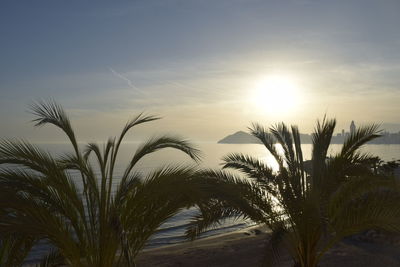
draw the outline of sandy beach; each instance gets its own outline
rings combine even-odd
[[[210,266],[236,267],[261,266],[263,255],[264,246],[269,237],[269,233],[266,228],[260,227],[252,227],[246,229],[185,243],[159,248],[145,250],[140,253],[137,259],[137,265],[141,267],[160,266],[164,267],[181,266],[199,267]],[[367,234],[351,237],[344,240],[332,249],[325,255],[320,264],[321,267],[335,267],[339,266],[348,267],[380,267],[384,266],[391,267],[400,266],[400,239],[397,237],[383,236],[373,232]],[[275,266],[292,267],[292,262],[289,256],[284,254],[282,260]]]

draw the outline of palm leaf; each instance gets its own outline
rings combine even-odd
[[[341,156],[345,157],[349,157],[352,155],[365,144],[370,141],[379,137],[380,137],[379,130],[378,131],[379,125],[373,124],[369,125],[358,128],[356,132],[350,134],[350,135],[345,141],[342,148],[341,152]]]
[[[272,182],[276,178],[273,172],[272,168],[269,167],[264,163],[253,157],[246,155],[236,153],[232,153],[225,156],[222,160],[224,161],[223,168],[230,168],[238,170],[242,172],[251,178],[254,178],[261,183],[268,183]]]
[[[176,137],[168,136],[162,136],[160,137],[154,137],[150,139],[139,147],[136,152],[125,171],[123,175],[123,181],[127,177],[133,168],[137,163],[141,159],[145,156],[149,154],[165,148],[171,148],[179,150],[189,155],[192,159],[196,161],[200,160],[200,151],[192,146],[188,141],[180,139]]]
[[[324,117],[322,121],[318,121],[312,136],[312,159],[304,163],[301,147],[300,133],[296,126],[292,126],[291,130],[283,123],[271,127],[268,131],[259,124],[253,124],[249,132],[257,137],[278,162],[279,170],[275,173],[270,173],[267,166],[251,156],[233,153],[224,157],[224,167],[241,171],[246,177],[256,179],[265,197],[258,200],[247,196],[252,190],[242,192],[238,189],[232,189],[234,183],[238,183],[238,188],[243,188],[240,181],[231,180],[228,187],[223,183],[213,185],[216,192],[228,191],[235,192],[231,195],[222,193],[223,198],[212,196],[222,202],[217,202],[206,214],[210,213],[214,216],[201,215],[198,219],[197,228],[192,229],[194,236],[209,224],[217,223],[219,219],[224,217],[224,209],[228,212],[235,206],[245,216],[259,212],[265,217],[265,223],[272,229],[272,236],[265,253],[268,264],[277,263],[281,246],[285,246],[294,260],[296,266],[308,267],[317,265],[321,257],[327,250],[344,237],[368,229],[377,228],[396,232],[400,232],[400,209],[398,205],[400,198],[400,188],[397,182],[390,177],[379,177],[372,167],[375,157],[359,150],[363,145],[380,135],[376,125],[361,127],[346,140],[341,151],[333,156],[328,155],[328,151],[336,123],[334,119]],[[249,203],[250,207],[243,204],[235,205],[235,196]],[[282,146],[283,153],[279,153],[274,145],[275,141]],[[217,179],[225,180],[220,173],[209,174]],[[274,220],[266,216],[270,214],[274,214]],[[252,194],[260,196],[259,191]],[[222,201],[227,198],[229,202]],[[264,206],[259,203],[265,202]]]
[[[140,114],[126,124],[118,139],[110,138],[103,146],[90,142],[81,153],[69,119],[61,106],[51,101],[33,103],[31,109],[37,126],[52,124],[66,133],[74,148],[74,154],[68,153],[56,158],[49,153],[25,141],[0,141],[0,239],[17,234],[27,240],[33,240],[31,245],[37,241],[45,239],[57,249],[56,253],[51,254],[42,262],[44,266],[53,264],[61,256],[65,259],[64,263],[73,266],[133,266],[135,257],[148,239],[164,221],[184,208],[198,204],[202,201],[206,194],[200,193],[200,183],[193,176],[197,172],[194,168],[181,166],[166,168],[152,173],[143,180],[141,173],[131,171],[138,160],[144,156],[164,148],[177,149],[187,154],[193,159],[198,160],[200,152],[187,141],[174,137],[164,136],[152,139],[137,151],[131,163],[131,167],[125,177],[116,184],[116,192],[112,192],[114,169],[119,147],[126,133],[135,126],[158,119],[157,117]],[[94,156],[100,171],[98,178],[90,156]]]

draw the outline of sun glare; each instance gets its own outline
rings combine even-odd
[[[266,112],[270,114],[287,114],[293,112],[298,106],[300,102],[300,96],[299,87],[297,81],[293,77],[281,75],[272,75],[263,78],[256,82],[255,88],[253,93],[252,100],[253,104],[259,109],[263,112]]]

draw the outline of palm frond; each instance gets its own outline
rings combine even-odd
[[[249,129],[250,133],[261,141],[267,149],[273,156],[278,163],[281,168],[283,168],[283,160],[282,158],[275,147],[275,143],[276,141],[273,136],[269,133],[267,129],[266,129],[262,126],[256,123],[253,123],[251,127],[249,127]]]
[[[195,205],[201,197],[200,193],[197,187],[197,183],[193,181],[196,171],[193,167],[167,166],[156,171],[150,174],[140,183],[136,183],[135,190],[130,194],[125,194],[125,199],[122,204],[125,208],[120,209],[120,222],[122,229],[130,229],[132,230],[124,234],[129,241],[133,256],[143,247],[148,239],[161,225],[166,220],[175,215],[184,208]]]
[[[88,193],[92,196],[96,196],[95,199],[99,200],[98,196],[99,194],[99,187],[94,170],[88,160],[87,158],[85,161],[84,157],[77,156],[70,153],[66,153],[57,160],[59,164],[59,170],[70,170],[79,171],[82,177],[83,187],[84,193]]]
[[[41,126],[49,123],[57,127],[63,131],[67,135],[73,146],[76,152],[78,150],[78,146],[74,131],[72,127],[69,119],[63,108],[58,104],[54,101],[41,101],[35,102],[31,105],[30,109],[32,114],[38,117],[32,121],[35,122],[35,126]]]
[[[156,120],[160,119],[161,118],[156,116],[150,115],[144,115],[142,112],[135,117],[126,123],[115,145],[115,148],[112,154],[112,166],[115,161],[117,156],[120,145],[123,139],[128,132],[130,130],[134,127],[138,125]]]
[[[288,165],[289,170],[293,172],[295,171],[296,166],[295,157],[295,153],[293,147],[293,139],[291,134],[288,128],[284,123],[280,123],[270,128],[270,130],[272,134],[281,146],[283,148],[285,157],[285,161]]]
[[[193,240],[199,236],[199,235],[207,230],[215,229],[221,225],[225,219],[228,219],[244,217],[243,213],[234,208],[219,201],[209,201],[203,205],[199,205],[200,213],[192,217],[188,227],[186,228],[185,235],[187,239]]]
[[[264,163],[257,159],[248,155],[241,154],[237,153],[232,153],[223,157],[224,165],[223,163],[223,168],[229,168],[236,169],[248,175],[248,177],[257,179],[261,183],[269,183],[276,179],[275,175],[272,169]]]
[[[50,154],[44,151],[38,147],[29,143],[25,141],[16,141],[0,140],[0,164],[13,164],[26,167],[38,172],[47,173],[57,171],[58,167],[56,163],[53,159]]]
[[[328,119],[327,120],[325,116],[322,122],[317,121],[317,125],[313,134],[312,135],[313,148],[312,153],[312,184],[318,187],[321,183],[322,178],[325,172],[326,166],[325,164],[327,156],[328,150],[331,140],[336,124],[336,120],[332,119]]]
[[[298,173],[297,174],[300,178],[301,194],[304,195],[307,189],[306,179],[305,174],[305,170],[303,158],[303,155],[301,147],[301,143],[300,134],[299,130],[297,126],[291,126],[294,143],[296,156],[296,169]]]
[[[348,205],[352,203],[356,200],[364,198],[367,194],[378,192],[387,192],[389,193],[398,190],[399,186],[397,181],[393,177],[361,176],[359,177],[353,177],[344,183],[341,183],[337,190],[332,194],[329,200],[329,212],[331,215],[342,212],[340,210],[346,209]]]
[[[14,234],[12,235],[4,236],[0,236],[0,265],[7,267],[22,266],[23,262],[28,254],[32,247],[35,242],[35,240],[30,237],[19,234]]]
[[[126,124],[118,139],[110,138],[103,147],[94,143],[89,143],[81,154],[70,122],[62,107],[53,101],[47,102],[42,101],[33,104],[30,109],[36,117],[34,121],[37,127],[50,123],[64,131],[74,147],[74,153],[68,153],[56,158],[49,153],[25,141],[0,141],[0,240],[6,236],[18,235],[35,240],[47,240],[56,248],[67,264],[74,266],[133,266],[134,258],[149,238],[164,221],[183,209],[204,201],[205,196],[200,189],[201,184],[195,176],[196,168],[179,166],[163,168],[150,174],[143,181],[142,174],[129,170],[123,178],[116,184],[117,192],[112,192],[114,169],[119,148],[124,137],[134,126],[159,119],[158,117],[140,114]],[[185,140],[169,136],[163,136],[150,140],[137,151],[131,163],[132,168],[143,156],[164,148],[177,149],[187,154],[195,161],[199,160],[200,152]],[[90,156],[94,154],[101,173],[100,179],[94,170]],[[43,264],[48,265],[56,258],[54,254],[47,257]]]
[[[266,179],[268,186],[258,187],[263,191],[265,198],[257,202],[246,194],[259,194],[234,189],[224,184],[212,183],[214,188],[220,188],[221,199],[213,195],[221,203],[208,212],[215,215],[210,217],[199,215],[191,233],[193,237],[207,227],[207,223],[217,223],[219,218],[223,217],[225,205],[228,212],[234,206],[246,216],[257,210],[261,212],[272,231],[271,245],[267,251],[267,258],[273,260],[279,256],[277,252],[278,244],[285,245],[297,266],[317,266],[322,255],[334,244],[344,237],[373,227],[396,232],[400,232],[400,209],[397,204],[400,199],[400,187],[391,177],[377,177],[376,165],[372,168],[376,158],[359,150],[362,145],[377,137],[379,132],[376,125],[362,127],[346,140],[341,152],[328,158],[328,151],[336,123],[334,119],[324,117],[322,121],[318,121],[312,137],[312,160],[304,162],[301,147],[300,132],[296,126],[291,126],[291,132],[285,124],[277,124],[268,131],[258,124],[251,125],[250,132],[260,140],[279,163],[279,170],[273,174],[274,179]],[[239,154],[231,154],[224,157],[224,167],[239,170],[249,178],[270,177],[264,173],[265,165],[255,158]],[[250,203],[253,210],[244,208],[247,205],[237,204],[233,200],[235,196],[224,193],[222,191],[234,192],[236,196]],[[275,141],[283,147],[283,155],[279,154],[274,145]],[[273,214],[275,220],[266,217],[267,214]],[[223,175],[214,173],[215,178]],[[281,224],[283,228],[273,228]],[[266,203],[264,209],[260,202]],[[222,201],[227,198],[229,202]],[[242,189],[242,185],[237,186]]]
[[[54,210],[47,208],[42,202],[27,195],[19,195],[17,196],[11,192],[4,192],[0,197],[0,208],[6,208],[12,211],[7,216],[3,216],[0,225],[0,232],[4,234],[12,234],[17,233],[28,236],[47,236],[60,250],[64,255],[68,255],[72,259],[74,259],[75,263],[80,261],[80,250],[76,243],[74,236],[71,231],[68,221],[65,221],[62,217],[54,216]]]
[[[136,151],[133,157],[125,171],[123,177],[123,181],[127,177],[137,162],[145,156],[149,154],[165,148],[171,148],[179,150],[185,153],[194,160],[196,161],[200,160],[200,151],[192,146],[190,142],[181,139],[177,137],[169,136],[162,136],[160,137],[154,137],[150,139],[145,143],[140,146]]]
[[[84,159],[87,161],[91,153],[94,153],[96,157],[98,163],[103,176],[105,175],[105,167],[103,156],[100,148],[98,144],[94,143],[88,143],[85,148],[83,152]]]
[[[202,177],[203,191],[207,192],[208,198],[220,200],[239,211],[243,216],[251,219],[256,222],[269,223],[270,221],[279,220],[280,216],[279,212],[275,208],[271,200],[275,196],[264,189],[264,187],[259,187],[257,184],[224,171],[205,170],[197,174]]]
[[[122,131],[118,140],[117,145],[120,144],[127,132],[134,127],[141,124],[161,119],[161,117],[159,117],[152,115],[146,115],[142,113],[141,113],[135,117],[126,123],[126,124]]]
[[[380,125],[373,124],[360,127],[353,133],[352,132],[348,138],[347,137],[343,145],[340,155],[343,157],[350,157],[359,149],[365,144],[370,141],[379,137],[380,137],[380,131],[378,130],[379,126]]]
[[[135,191],[135,187],[139,185],[142,181],[143,180],[143,176],[142,174],[138,172],[133,172],[135,173],[132,173],[118,185],[113,200],[114,198],[115,205],[119,206],[121,202],[124,201],[128,194],[133,194]]]
[[[379,190],[381,191],[370,192],[364,195],[360,198],[347,203],[347,206],[334,212],[332,220],[332,227],[334,231],[336,231],[338,236],[344,237],[365,231],[371,229],[382,229],[391,232],[400,232],[400,209],[398,205],[400,198],[400,194],[396,192],[384,190]]]
[[[65,259],[63,255],[57,250],[52,250],[51,252],[44,257],[42,259],[39,264],[36,265],[36,267],[50,267],[65,266]]]

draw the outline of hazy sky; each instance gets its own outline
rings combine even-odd
[[[215,0],[103,1],[5,1],[0,2],[0,117],[2,137],[21,137],[36,141],[56,141],[64,139],[57,131],[46,129],[33,129],[27,107],[33,100],[54,98],[67,109],[81,140],[101,140],[110,135],[116,135],[127,119],[141,111],[164,116],[163,120],[142,127],[131,140],[160,132],[174,132],[194,140],[217,140],[237,130],[244,130],[253,121],[269,124],[280,121],[298,124],[303,132],[311,132],[316,119],[326,115],[338,118],[338,131],[347,126],[353,118],[357,123],[380,122],[399,124],[400,97],[400,1],[359,1],[297,0],[289,1],[233,0],[221,1]],[[296,89],[295,98],[289,106],[285,103],[285,95],[256,94],[261,80],[272,75],[290,78]],[[262,107],[261,103],[278,107],[275,112]],[[385,124],[388,130],[400,130],[396,125]]]

